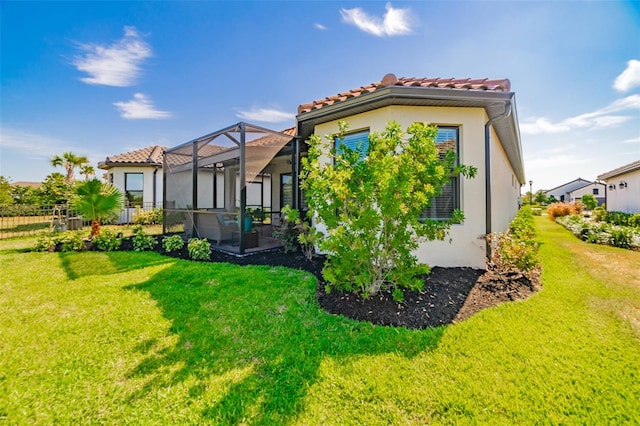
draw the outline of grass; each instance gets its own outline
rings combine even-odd
[[[0,414],[8,424],[132,423],[137,424],[444,424],[640,423],[640,282],[640,253],[583,243],[546,218],[536,218],[542,244],[543,291],[526,301],[498,306],[457,325],[420,331],[372,326],[323,313],[315,301],[315,280],[306,273],[281,268],[249,267],[179,261],[151,253],[25,253],[19,245],[0,243]]]

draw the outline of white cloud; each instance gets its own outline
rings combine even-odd
[[[633,59],[628,61],[626,69],[618,76],[614,82],[613,87],[620,92],[624,92],[636,87],[640,86],[640,61]]]
[[[88,44],[78,45],[84,54],[75,58],[73,63],[79,71],[85,72],[90,76],[81,79],[84,83],[95,85],[102,85],[120,87],[126,87],[135,84],[141,72],[140,66],[143,60],[153,55],[151,48],[140,36],[135,27],[124,27],[124,37],[110,45]]]
[[[274,123],[278,123],[288,121],[293,121],[295,117],[294,113],[290,113],[271,108],[263,108],[255,109],[255,108],[249,111],[239,111],[237,115],[239,118],[250,121],[254,121]]]
[[[63,151],[75,151],[68,143],[56,138],[23,130],[3,126],[0,130],[0,144],[3,149],[16,149],[28,153],[32,156],[41,157],[52,157],[59,154]]]
[[[410,33],[412,29],[411,26],[410,13],[410,9],[397,9],[392,7],[390,3],[386,3],[386,12],[382,18],[368,15],[365,11],[360,8],[346,9],[341,9],[340,12],[345,23],[354,25],[363,31],[379,37],[401,35]]]
[[[623,115],[618,115],[615,113],[636,109],[640,109],[640,95],[632,95],[624,98],[619,99],[600,109],[593,112],[581,114],[555,123],[546,118],[535,118],[529,121],[520,124],[520,129],[523,134],[528,134],[533,135],[542,133],[547,134],[565,132],[577,128],[599,129],[603,128],[614,127],[632,119],[634,117]]]
[[[326,26],[323,25],[319,23],[315,23],[314,26],[316,29],[321,30],[327,30]]]
[[[640,136],[637,137],[628,139],[622,141],[622,143],[628,143],[630,144],[635,143],[639,143],[640,145]]]
[[[171,117],[171,112],[156,110],[154,106],[147,96],[141,93],[134,94],[134,99],[124,102],[116,102],[113,104],[120,112],[120,117],[127,119],[165,119]]]

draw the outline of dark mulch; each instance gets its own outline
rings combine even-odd
[[[436,327],[461,321],[481,310],[506,302],[526,299],[540,289],[539,271],[527,278],[519,274],[501,276],[493,272],[462,267],[450,268],[434,267],[430,274],[424,277],[424,288],[420,291],[404,291],[404,301],[400,303],[394,301],[390,291],[381,291],[377,295],[367,298],[351,293],[332,292],[326,293],[321,271],[324,263],[324,257],[319,256],[310,261],[300,253],[285,253],[282,249],[239,257],[213,250],[210,262],[226,262],[239,265],[258,265],[281,266],[308,271],[318,277],[317,298],[321,307],[330,313],[380,325],[402,326],[413,329]],[[185,259],[189,259],[186,247],[181,251],[174,253],[165,253],[158,243],[158,252],[170,256]],[[131,251],[132,247],[130,240],[124,240],[122,249]]]

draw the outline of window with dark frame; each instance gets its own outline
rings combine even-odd
[[[143,173],[125,173],[125,195],[127,202],[128,206],[138,206],[142,207],[143,203],[143,195],[144,177]]]
[[[459,176],[452,176],[447,184],[442,188],[442,194],[432,199],[430,204],[424,212],[422,217],[436,220],[445,220],[450,218],[454,210],[460,208],[460,180]],[[452,151],[459,156],[459,128],[450,126],[438,126],[438,134],[435,141],[438,149],[443,157],[446,151]]]
[[[599,195],[599,188],[593,188],[593,195]]]
[[[293,208],[293,179],[291,173],[280,174],[280,209],[287,205]]]

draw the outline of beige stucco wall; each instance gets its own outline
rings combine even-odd
[[[388,121],[395,120],[405,129],[414,122],[424,122],[440,125],[460,126],[460,161],[464,164],[475,166],[479,171],[474,179],[461,179],[461,206],[466,218],[462,224],[452,226],[449,236],[445,241],[426,242],[421,244],[415,253],[421,262],[434,266],[452,267],[457,266],[467,266],[477,268],[485,268],[485,243],[481,236],[485,233],[485,206],[484,139],[484,125],[487,119],[483,108],[410,107],[404,106],[391,106],[352,116],[345,120],[349,125],[349,130],[368,129],[372,131],[379,131],[384,129]],[[320,136],[337,132],[338,128],[337,120],[316,126],[315,133]],[[514,213],[514,207],[494,204],[494,211],[504,209],[508,211],[497,216],[496,223],[503,222],[506,217]],[[519,189],[509,187],[507,196],[497,196],[497,202],[506,203],[512,199],[511,192],[515,193],[515,209],[517,209],[517,196]],[[501,156],[496,156],[495,165],[501,171],[500,176],[507,174],[503,166]]]
[[[604,199],[605,195],[605,184],[594,183],[584,187],[570,192],[570,201],[573,202],[581,199],[584,195],[588,194],[593,195],[598,199]],[[593,194],[593,191],[596,187],[598,190],[598,194]]]
[[[608,211],[619,211],[629,213],[640,213],[640,170],[636,170],[631,172],[622,174],[606,180],[607,186],[611,185],[615,185],[615,189],[607,189],[607,196],[606,207]],[[625,181],[627,186],[620,189],[620,182]]]

